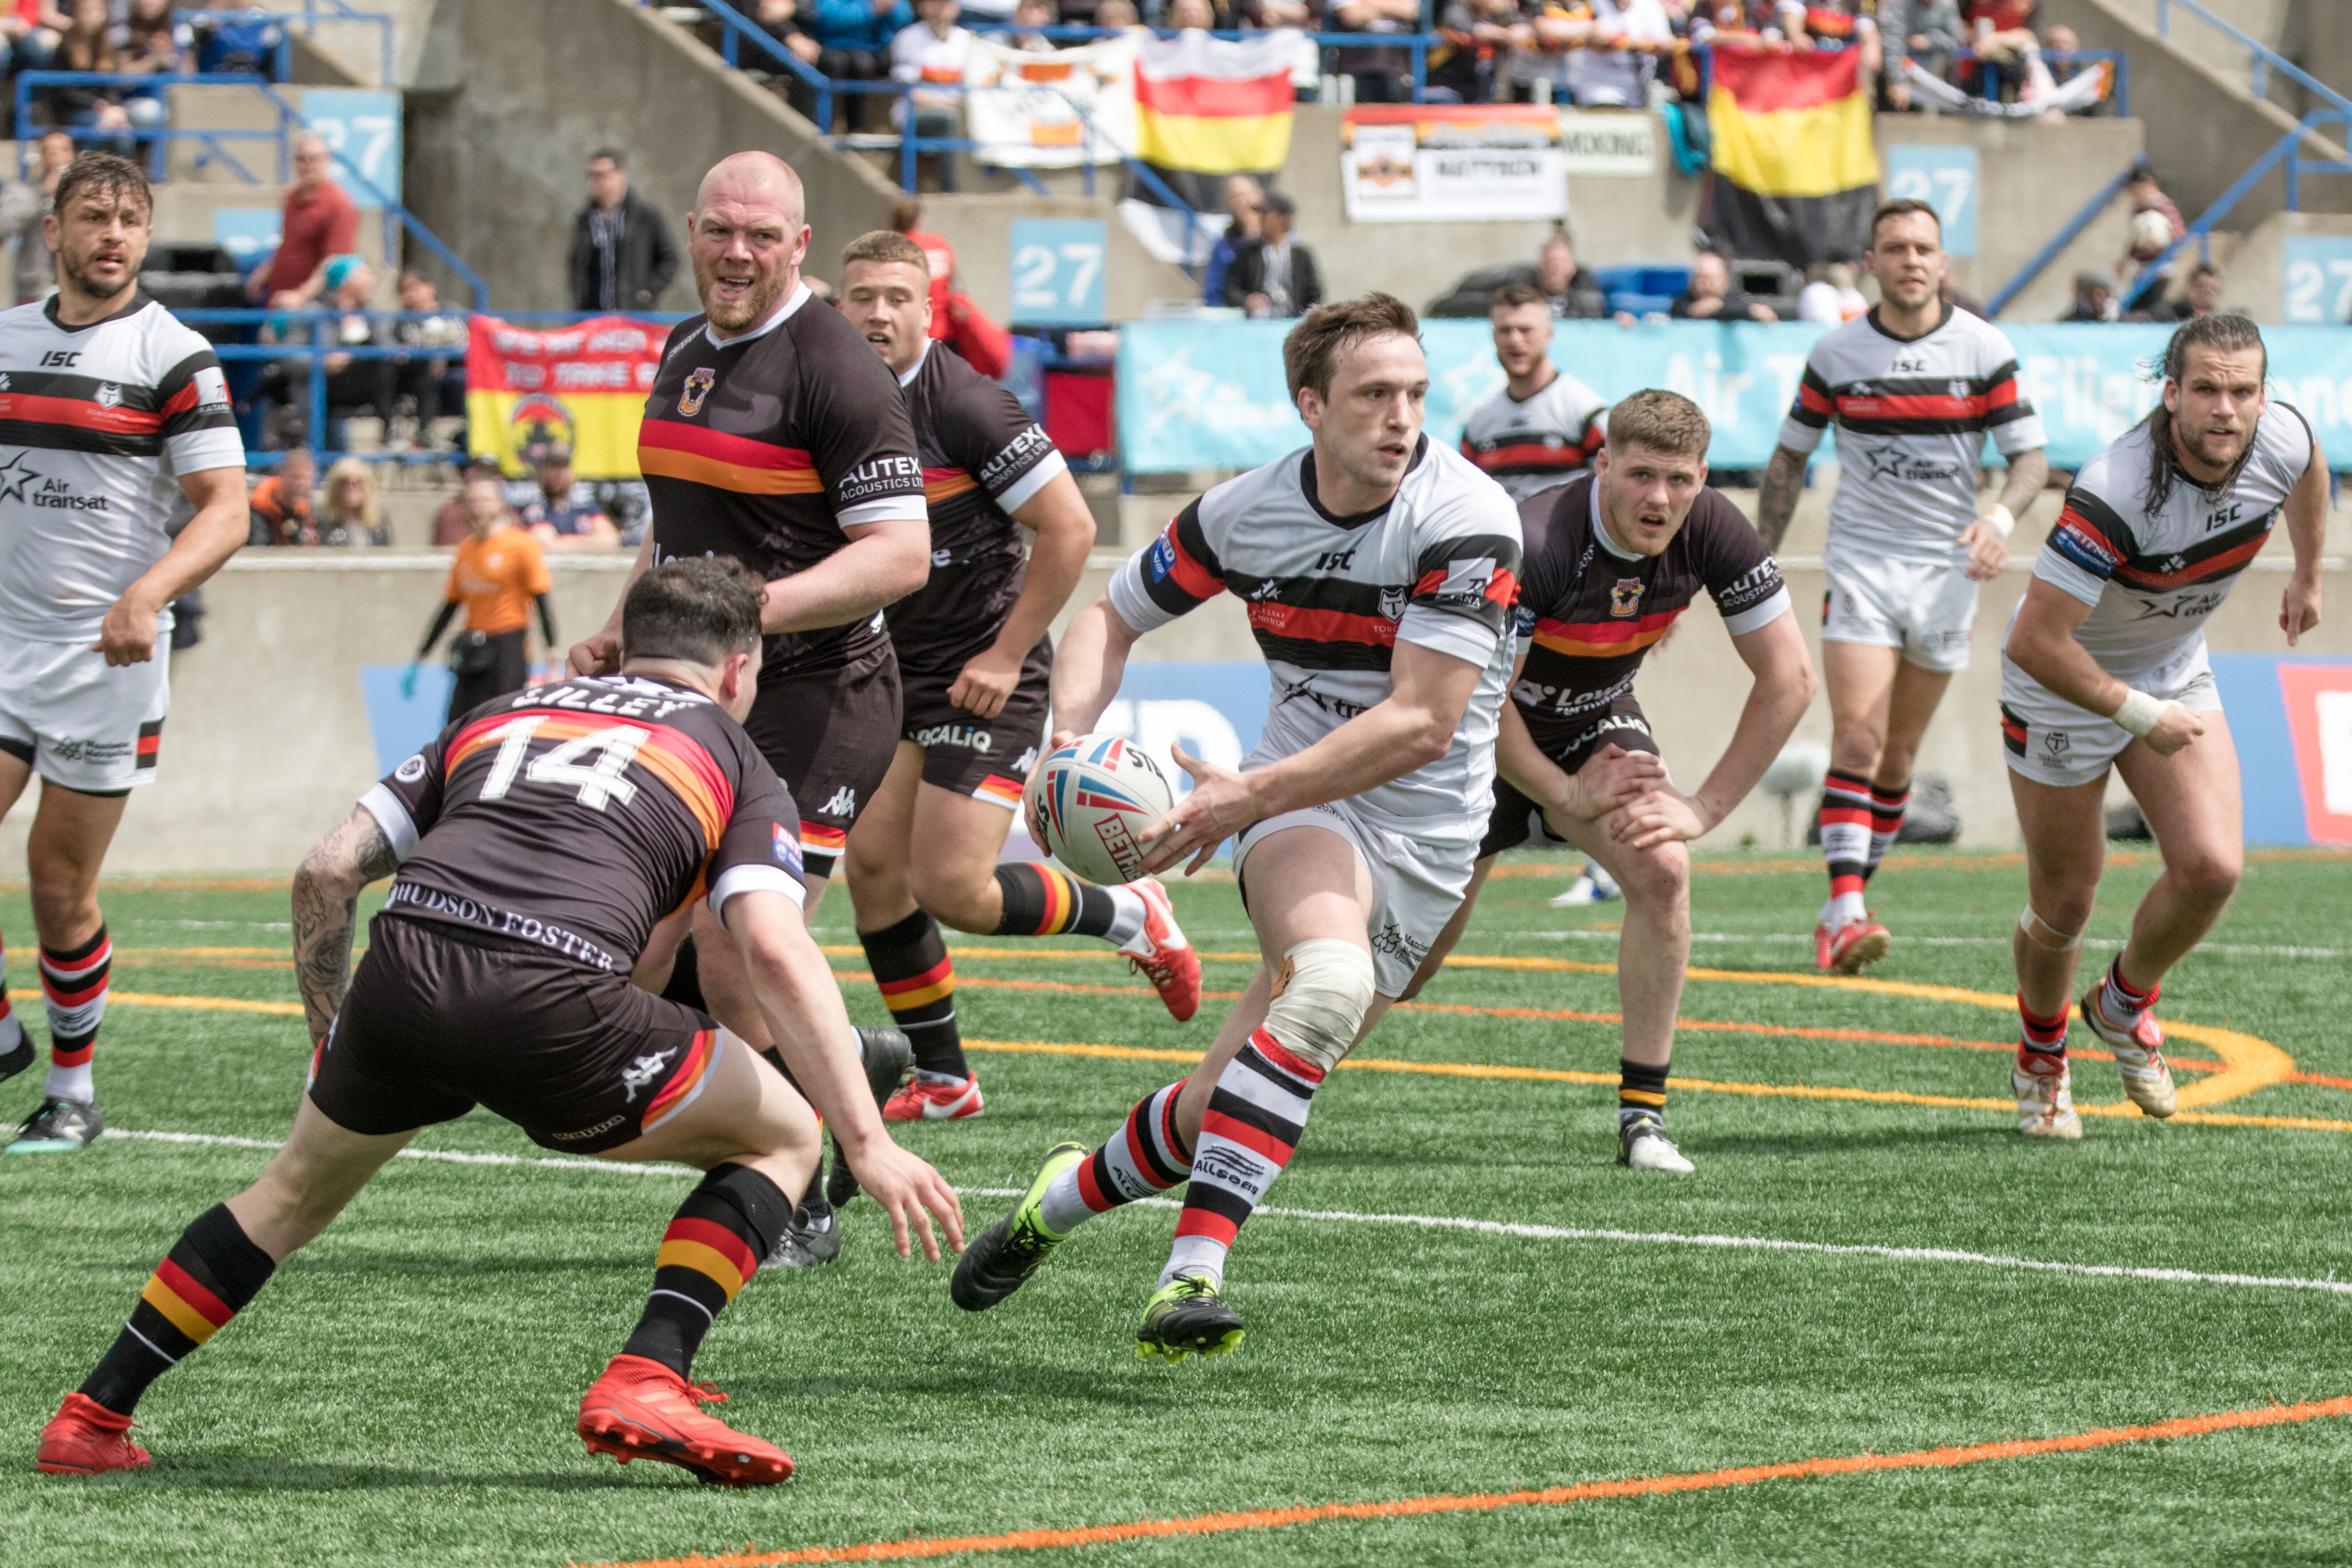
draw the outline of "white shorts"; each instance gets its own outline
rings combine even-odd
[[[2100,717],[2047,690],[2003,656],[2000,707],[2006,761],[2013,773],[2052,787],[2074,787],[2101,781],[2114,760],[2136,738],[2111,719]],[[2220,712],[2223,707],[2209,668],[2199,668],[2178,686],[2148,693],[2162,701],[2177,701],[2195,713]]]
[[[1963,559],[1944,563],[1876,559],[1856,552],[1834,549],[1822,557],[1826,584],[1822,640],[1896,648],[1906,661],[1930,671],[1949,673],[1967,667],[1979,585],[1966,577]]]
[[[1371,872],[1372,902],[1367,926],[1379,994],[1392,998],[1402,995],[1466,892],[1478,848],[1475,842],[1451,847],[1432,845],[1366,821],[1346,800],[1266,817],[1248,826],[1234,839],[1234,858],[1237,879],[1252,849],[1272,834],[1300,826],[1322,827],[1349,841]]]
[[[168,635],[159,636],[152,660],[125,667],[108,667],[102,654],[80,643],[29,642],[0,635],[0,750],[30,765],[47,781],[87,794],[117,794],[153,779],[162,727],[169,707]]]

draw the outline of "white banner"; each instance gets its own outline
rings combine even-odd
[[[1567,195],[1558,119],[1549,107],[1534,105],[1383,105],[1351,108],[1343,117],[1342,178],[1347,216],[1352,222],[1502,221],[1565,217]]]
[[[1570,176],[1601,177],[1647,177],[1656,170],[1656,117],[1648,111],[1567,110],[1559,111],[1559,139],[1565,171]]]
[[[973,155],[982,163],[1010,167],[1066,167],[1118,163],[1135,143],[1134,73],[1136,34],[1050,53],[1024,53],[987,37],[974,37],[965,71],[965,135],[982,144]]]

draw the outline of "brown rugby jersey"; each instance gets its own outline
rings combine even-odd
[[[846,320],[801,285],[766,322],[720,344],[709,335],[707,316],[695,316],[673,328],[643,415],[637,455],[652,501],[654,561],[708,554],[734,556],[769,581],[809,569],[842,548],[847,525],[925,518],[922,473],[904,399],[887,365]],[[843,625],[768,637],[761,681],[843,668],[887,642],[881,615]]]
[[[1519,508],[1526,554],[1517,626],[1527,658],[1511,696],[1532,737],[1547,754],[1567,755],[1592,718],[1631,689],[1641,661],[1704,588],[1733,636],[1755,630],[1789,611],[1791,603],[1777,563],[1755,530],[1733,505],[1714,489],[1702,489],[1682,527],[1659,556],[1646,557],[1622,551],[1607,536],[1599,515],[1595,479],[1588,477],[1529,498]]]
[[[496,700],[464,715],[361,799],[402,862],[383,912],[535,944],[595,970],[628,974],[656,921],[701,895],[718,913],[730,896],[757,889],[803,899],[799,814],[789,793],[740,727],[708,697],[671,679],[621,675],[572,679]]]
[[[899,378],[912,417],[930,519],[931,570],[927,585],[887,608],[887,626],[903,668],[959,673],[965,662],[992,646],[1024,586],[1025,561],[1022,527],[1010,514],[1067,467],[1058,450],[1010,391],[982,375],[955,353],[934,342],[915,366]]]

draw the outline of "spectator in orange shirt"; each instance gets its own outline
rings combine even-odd
[[[448,662],[455,679],[447,714],[451,720],[495,698],[522,689],[530,679],[527,629],[532,605],[536,605],[543,643],[554,647],[556,634],[548,596],[552,582],[543,552],[530,531],[515,527],[495,479],[478,479],[467,482],[464,500],[472,530],[453,558],[446,599],[434,618],[404,684],[404,692],[413,692],[417,668],[462,607],[465,627],[449,646]]]
[[[249,545],[314,546],[320,542],[311,500],[316,479],[315,465],[309,450],[298,447],[286,452],[277,473],[260,479],[249,496]]]

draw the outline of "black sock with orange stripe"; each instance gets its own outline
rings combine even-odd
[[[1620,1125],[1636,1117],[1646,1116],[1662,1121],[1666,1100],[1669,1066],[1645,1064],[1621,1058],[1621,1085],[1619,1094]]]
[[[919,910],[887,929],[858,933],[873,975],[896,1027],[908,1036],[918,1072],[961,1080],[971,1076],[962,1050],[954,1006],[955,973],[940,928],[931,914]]]
[[[1118,905],[1109,891],[1078,880],[1052,866],[1040,862],[1002,863],[994,874],[1003,897],[1003,911],[993,934],[1032,936],[1075,934],[1099,937],[1111,936]]]
[[[793,1213],[793,1203],[771,1179],[748,1166],[724,1163],[711,1169],[687,1198],[667,1229],[656,1257],[654,1283],[643,1316],[621,1352],[658,1362],[685,1378],[704,1336],[782,1237]]]
[[[148,1281],[126,1325],[79,1392],[117,1415],[129,1415],[152,1382],[205,1342],[257,1295],[274,1272],[277,1262],[249,1238],[226,1205],[217,1205],[189,1226]]]

